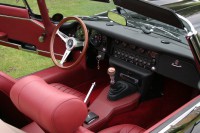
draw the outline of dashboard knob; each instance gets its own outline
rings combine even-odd
[[[154,71],[157,69],[153,66],[152,68],[151,66],[151,70]]]

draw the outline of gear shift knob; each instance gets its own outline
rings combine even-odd
[[[116,71],[115,72],[115,68],[113,67],[109,67],[107,71],[108,75],[109,75],[111,80],[110,79],[110,83],[112,86],[115,82],[114,78],[116,77],[114,76]]]

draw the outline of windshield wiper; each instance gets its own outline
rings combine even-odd
[[[144,25],[146,25],[144,26],[152,32],[156,30],[159,30],[172,37],[179,41],[181,41],[181,39],[175,35],[170,32],[166,30],[162,27],[158,27],[150,24],[139,22]]]
[[[94,21],[109,21],[109,18],[108,17],[100,16],[76,16],[83,20]]]

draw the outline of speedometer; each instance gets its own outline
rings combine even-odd
[[[75,34],[76,38],[80,41],[84,41],[84,33],[82,28],[80,27],[82,26],[78,26]]]
[[[102,34],[101,34],[94,30],[92,30],[90,37],[90,42],[93,46],[97,47],[101,45],[102,41]]]

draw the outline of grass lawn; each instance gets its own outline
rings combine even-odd
[[[54,65],[50,58],[45,57],[32,53],[15,49],[10,48],[2,46],[0,46],[0,60],[1,64],[0,66],[0,70],[16,78],[17,77],[19,77],[32,73],[43,69]]]
[[[1,46],[0,47],[0,71],[2,71],[16,78],[47,68],[54,65],[51,60],[52,59],[48,58],[31,53]],[[58,0],[60,1],[54,0],[46,0],[47,6],[49,10],[49,16],[51,16],[56,13],[61,13],[65,16],[80,15],[91,15],[111,9],[115,8],[114,7],[113,3],[109,4],[105,3],[96,2],[88,0]],[[35,0],[28,0],[29,3],[31,8],[32,8],[33,12],[39,14],[39,11],[37,5],[37,1]],[[16,4],[16,0],[1,0],[0,4],[1,3],[11,4],[16,5],[23,5],[22,1],[20,0],[18,1],[20,2]]]

